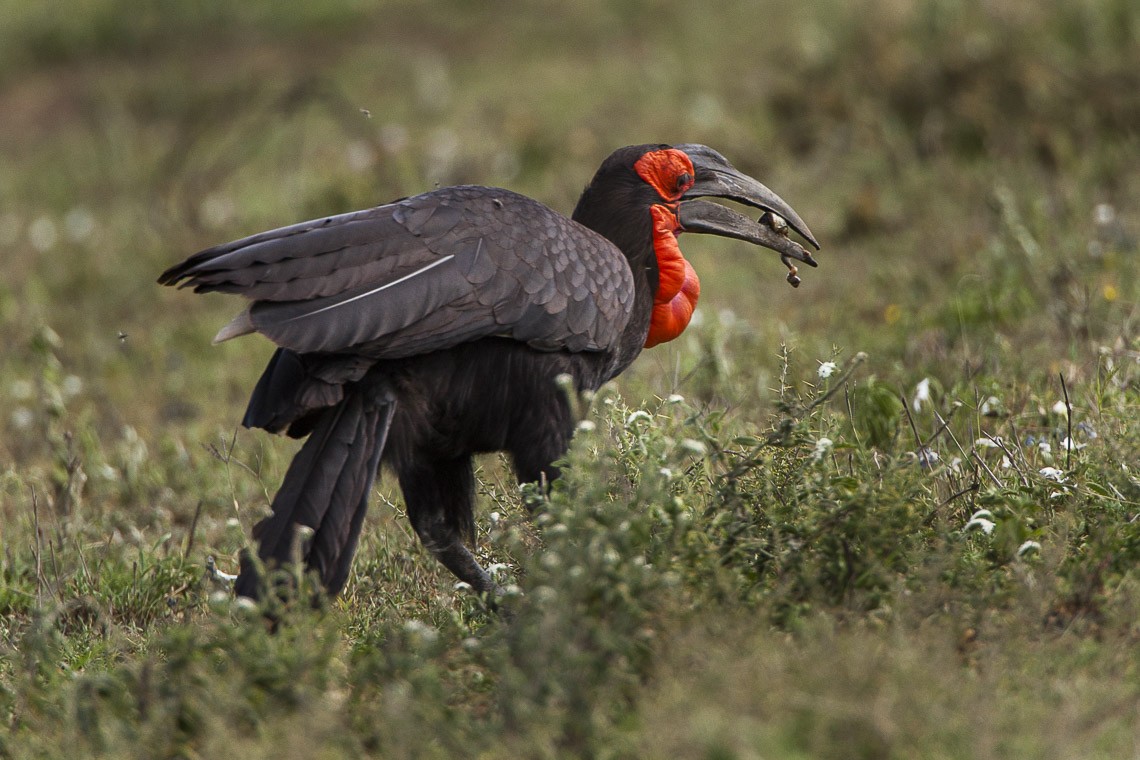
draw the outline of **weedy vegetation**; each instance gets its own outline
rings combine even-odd
[[[1140,9],[1131,0],[762,3],[371,3],[325,0],[286,8],[259,1],[145,5],[119,0],[83,0],[63,14],[46,4],[0,1],[0,220],[0,757],[267,757],[1140,758]],[[211,348],[210,337],[240,306],[226,297],[194,298],[153,285],[162,268],[207,245],[312,216],[360,208],[445,183],[506,185],[564,210],[612,147],[653,140],[709,143],[795,205],[824,244],[820,266],[792,291],[776,257],[725,241],[681,238],[704,284],[698,323],[580,406],[582,421],[562,479],[547,493],[517,487],[499,458],[484,458],[479,474],[479,552],[508,590],[501,614],[462,588],[415,542],[393,483],[380,482],[349,588],[320,609],[290,605],[271,634],[257,609],[233,599],[218,571],[229,573],[297,444],[235,427],[270,346],[251,338]]]

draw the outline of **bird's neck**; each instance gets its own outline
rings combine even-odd
[[[653,224],[653,258],[657,267],[657,285],[655,289],[649,330],[644,346],[650,347],[677,338],[688,325],[700,295],[700,283],[695,271],[681,253],[677,238],[681,228],[674,211],[667,206],[659,204],[650,208]]]

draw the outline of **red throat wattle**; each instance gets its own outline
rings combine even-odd
[[[652,311],[649,331],[645,344],[646,348],[674,339],[682,333],[689,323],[700,294],[700,283],[695,271],[682,255],[676,236],[680,226],[674,212],[664,205],[655,205],[650,208],[653,219],[653,246],[658,265],[659,281]]]

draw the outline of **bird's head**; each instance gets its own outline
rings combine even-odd
[[[791,229],[817,249],[820,245],[795,210],[765,185],[734,168],[720,153],[701,144],[627,146],[616,151],[605,160],[581,196],[573,218],[607,237],[625,253],[636,273],[643,267],[655,297],[646,347],[677,337],[686,328],[699,296],[699,281],[693,268],[681,255],[676,236],[682,232],[708,233],[742,240],[777,251],[789,270],[788,281],[794,285],[800,284],[792,258],[814,267],[818,264],[807,250],[788,236]],[[705,197],[723,198],[764,211],[757,221],[721,204],[706,201]]]

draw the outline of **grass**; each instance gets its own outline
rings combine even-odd
[[[379,4],[326,0],[286,11],[263,3],[211,2],[193,10],[86,0],[62,18],[35,5],[6,0],[0,45],[0,243],[5,272],[0,295],[0,757],[431,756],[1122,758],[1140,754],[1140,280],[1136,256],[1140,229],[1140,14],[1125,0],[863,3],[667,4]],[[650,140],[707,142],[791,201],[824,244],[820,266],[792,291],[776,258],[727,241],[686,236],[681,243],[704,281],[699,319],[679,340],[653,350],[588,405],[563,478],[547,498],[517,488],[499,457],[479,462],[479,553],[513,589],[505,615],[491,614],[417,546],[392,482],[381,482],[346,594],[321,610],[291,609],[274,635],[207,570],[230,571],[297,445],[234,427],[270,347],[251,339],[211,348],[209,338],[240,307],[230,299],[161,291],[156,273],[197,249],[261,229],[462,181],[508,186],[565,211],[610,148]]]

